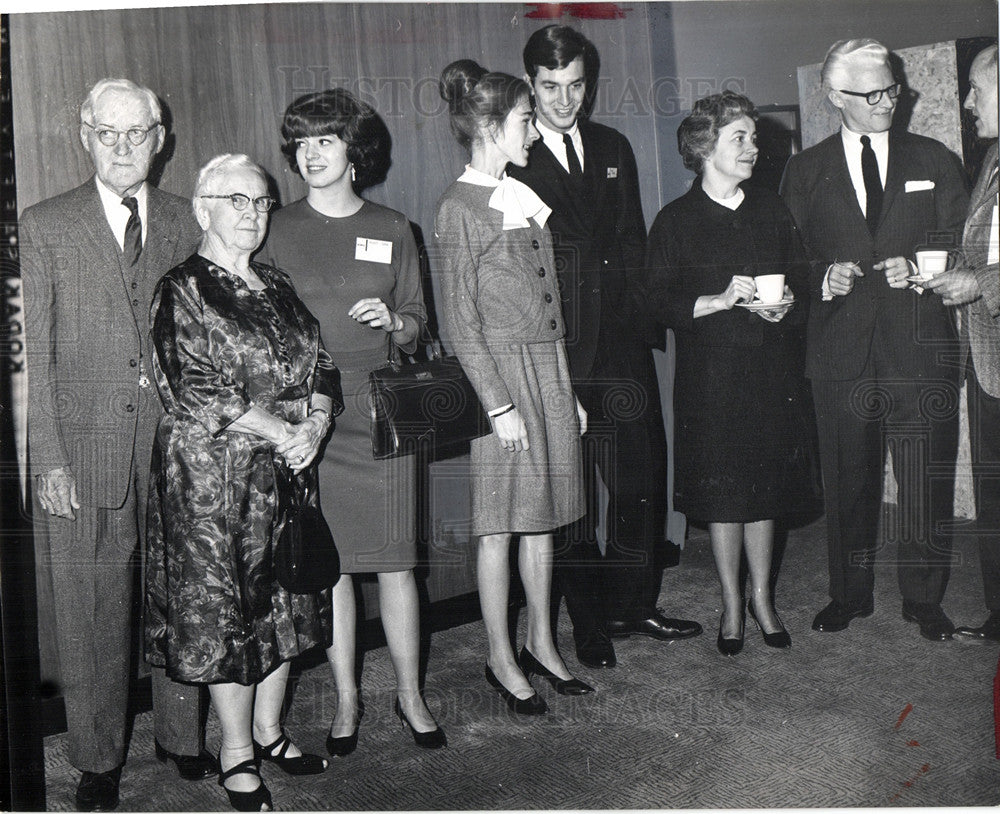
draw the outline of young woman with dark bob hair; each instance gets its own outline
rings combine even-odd
[[[333,644],[327,652],[337,684],[337,707],[326,744],[331,756],[346,756],[355,750],[363,708],[356,677],[356,576],[377,573],[381,619],[397,681],[394,711],[423,749],[446,746],[446,738],[422,699],[419,684],[419,601],[413,570],[415,563],[415,463],[412,455],[384,461],[374,460],[370,437],[369,371],[387,365],[394,351],[413,352],[426,319],[420,281],[417,249],[406,215],[360,198],[359,191],[383,178],[388,164],[389,135],[378,114],[348,91],[340,88],[300,96],[286,109],[282,126],[283,150],[293,171],[302,177],[308,188],[306,197],[275,213],[263,255],[290,275],[320,323],[325,346],[340,369],[346,409],[326,443],[319,465],[320,499],[340,552],[342,576],[333,589]]]

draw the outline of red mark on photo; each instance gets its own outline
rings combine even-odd
[[[598,2],[594,3],[528,3],[535,8],[526,13],[526,17],[532,19],[558,19],[564,16],[574,17],[578,19],[610,20],[625,18],[629,9],[622,8],[615,3],[607,3]]]
[[[913,709],[913,704],[907,703],[900,715],[895,725],[894,729],[899,729],[905,719],[908,715]]]

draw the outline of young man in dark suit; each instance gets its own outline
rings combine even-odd
[[[827,519],[831,602],[814,618],[813,629],[828,632],[844,630],[852,619],[873,613],[873,566],[878,550],[877,532],[886,449],[890,447],[898,489],[898,520],[886,527],[888,541],[895,541],[903,618],[918,623],[922,637],[934,641],[950,640],[954,627],[940,606],[949,571],[951,539],[945,527],[952,517],[958,417],[958,376],[947,356],[957,353],[957,339],[950,314],[939,298],[911,290],[914,251],[931,243],[956,247],[969,198],[957,160],[939,141],[904,132],[889,132],[901,88],[891,70],[887,48],[871,39],[837,42],[828,53],[822,72],[823,89],[843,120],[840,131],[789,160],[780,190],[797,224],[813,265],[807,333],[807,374],[812,382],[819,434]]]
[[[536,126],[541,136],[532,148],[527,168],[508,168],[511,175],[531,187],[553,211],[548,222],[553,236],[565,324],[570,369],[577,395],[589,415],[589,431],[584,437],[584,470],[590,510],[585,518],[562,532],[556,546],[555,585],[567,599],[579,661],[589,667],[613,667],[617,661],[609,636],[645,635],[664,640],[690,637],[702,632],[698,623],[665,617],[656,607],[661,575],[655,549],[664,539],[666,504],[666,444],[651,346],[661,343],[646,326],[635,281],[643,269],[646,236],[634,156],[627,139],[616,130],[589,121],[581,115],[587,88],[587,69],[596,64],[594,46],[575,29],[552,24],[532,34],[524,49],[524,67],[535,98]],[[603,560],[595,541],[597,469],[609,491],[607,548]]]
[[[998,230],[998,51],[995,43],[977,54],[970,69],[970,91],[963,105],[974,117],[978,138],[993,142],[986,154],[973,191],[963,234],[964,264],[933,278],[926,287],[941,297],[945,306],[960,306],[960,325],[962,374],[967,384],[973,481],[976,498],[978,540],[986,605],[989,615],[981,626],[960,626],[955,633],[962,637],[1000,642],[1000,266]]]
[[[133,600],[133,557],[142,534],[153,436],[161,408],[149,371],[148,318],[153,289],[160,276],[195,251],[200,234],[188,201],[150,187],[146,180],[165,135],[155,94],[124,79],[104,79],[94,86],[81,108],[79,136],[96,174],[77,188],[29,207],[21,216],[19,228],[28,364],[28,439],[30,464],[35,477],[35,524],[39,535],[48,535],[56,622],[56,636],[69,739],[69,760],[82,774],[74,800],[79,811],[108,811],[118,806],[120,773],[125,759]],[[217,774],[216,760],[203,749],[198,689],[170,681],[162,669],[153,668],[154,725],[157,757],[174,762],[183,778],[193,781]]]

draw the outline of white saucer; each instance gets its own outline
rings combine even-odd
[[[907,282],[918,284],[926,283],[931,279],[933,279],[933,276],[929,278],[925,278],[919,275],[912,275],[905,278]]]
[[[743,302],[737,302],[736,305],[752,311],[764,311],[777,309],[794,303],[794,299],[788,298],[783,298],[782,300],[772,303],[765,303],[758,300],[749,303]]]

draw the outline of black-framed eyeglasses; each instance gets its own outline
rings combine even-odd
[[[887,95],[889,99],[894,101],[899,97],[901,90],[901,83],[895,83],[885,88],[864,92],[857,92],[843,89],[839,89],[839,92],[849,95],[864,98],[870,106],[876,105],[881,101],[883,94]]]
[[[81,123],[93,130],[102,144],[111,147],[116,145],[123,134],[133,146],[138,146],[145,142],[150,132],[160,126],[159,121],[146,128],[135,127],[123,132],[109,127],[92,125],[86,122]]]
[[[272,207],[276,200],[269,196],[263,196],[251,199],[249,196],[241,193],[233,193],[231,194],[207,194],[199,195],[200,198],[221,199],[228,199],[236,211],[244,211],[252,199],[254,208],[257,212],[264,213],[268,212]]]

